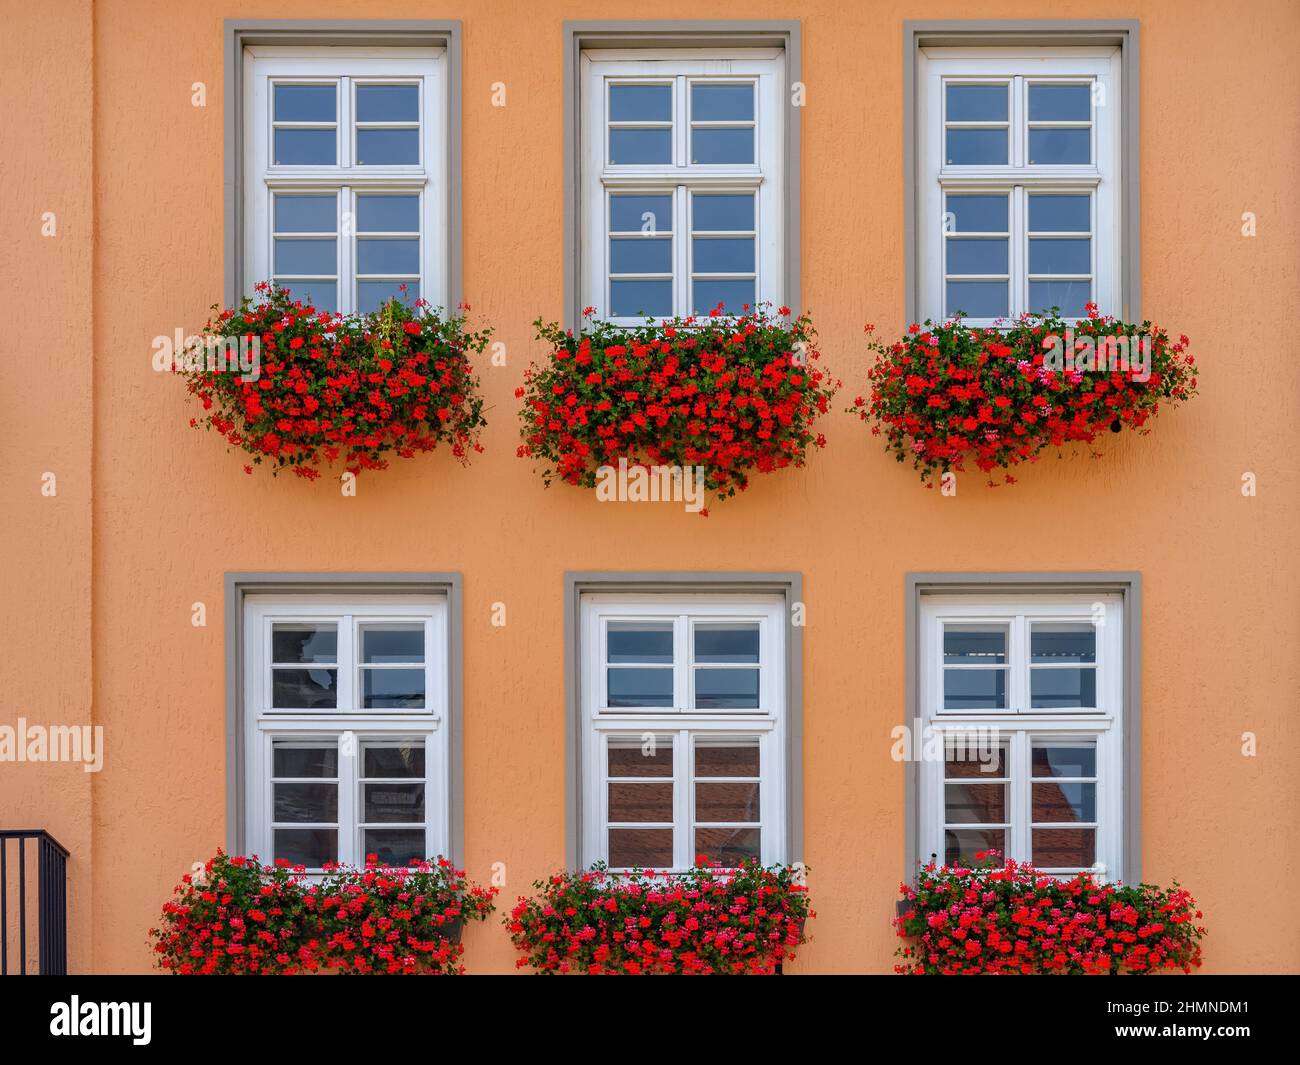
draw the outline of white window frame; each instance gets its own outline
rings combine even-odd
[[[752,192],[756,195],[755,303],[782,304],[785,300],[785,216],[783,162],[786,133],[782,91],[786,59],[784,48],[676,49],[596,49],[582,52],[580,78],[583,89],[580,137],[584,181],[579,243],[583,250],[582,307],[594,307],[596,317],[619,326],[641,325],[645,318],[609,316],[609,246],[608,203],[611,192],[673,194],[673,317],[686,317],[692,313],[691,217],[690,198],[693,192]],[[674,86],[672,165],[608,165],[607,84],[622,81],[671,81]],[[754,164],[690,164],[690,147],[689,84],[694,81],[756,81]]]
[[[918,704],[921,727],[940,740],[935,746],[940,752],[949,735],[970,737],[970,727],[994,729],[1009,746],[1007,857],[1029,862],[1032,856],[1031,745],[1040,739],[1079,740],[1096,743],[1096,863],[1089,869],[1104,880],[1123,879],[1125,827],[1124,704],[1125,644],[1122,597],[1116,593],[984,595],[926,593],[921,598],[918,651]],[[1096,633],[1097,708],[1031,708],[1029,704],[1030,625],[1050,622],[1093,623]],[[999,710],[950,710],[943,707],[943,625],[968,625],[972,622],[1007,626],[1007,708]],[[920,858],[945,857],[945,765],[942,758],[923,757],[920,764]],[[1045,868],[1040,871],[1069,878],[1081,870],[1071,868]]]
[[[579,625],[581,650],[583,818],[581,863],[586,867],[608,858],[608,742],[611,737],[643,739],[648,735],[673,735],[674,861],[668,872],[688,871],[694,861],[694,743],[697,738],[757,738],[760,756],[760,856],[763,865],[789,862],[786,846],[789,811],[786,774],[787,705],[784,597],[764,594],[638,594],[594,593],[582,597]],[[672,620],[674,627],[674,706],[667,708],[608,708],[605,693],[605,634],[610,621]],[[757,622],[760,633],[759,709],[692,709],[693,643],[690,624],[695,622]]]
[[[1009,299],[1007,319],[966,318],[971,327],[1007,325],[1029,309],[1028,238],[1028,197],[1036,192],[1089,193],[1091,198],[1091,272],[1093,299],[1102,314],[1120,315],[1122,309],[1121,228],[1121,50],[1117,47],[925,47],[919,53],[917,122],[919,219],[920,297],[917,320],[945,321],[945,197],[947,193],[1006,193],[1009,197]],[[1093,97],[1091,129],[1093,137],[1092,163],[1076,165],[1029,165],[1027,157],[1027,86],[1034,82],[1074,82],[1091,81],[1100,87]],[[949,82],[1010,82],[1009,165],[948,165],[944,157],[944,83]]]
[[[449,306],[447,266],[449,245],[448,186],[450,181],[447,118],[447,49],[440,47],[337,47],[321,48],[249,45],[244,66],[244,160],[244,261],[245,295],[252,295],[254,284],[273,278],[273,195],[336,190],[338,197],[337,311],[354,314],[357,306],[356,241],[356,196],[360,193],[412,193],[420,195],[420,296],[433,307]],[[355,166],[354,90],[357,83],[420,83],[421,161],[414,165]],[[278,166],[273,160],[273,83],[334,81],[338,84],[337,147],[336,166]],[[362,279],[383,279],[379,274]]]
[[[359,866],[365,862],[361,816],[362,749],[366,742],[406,738],[421,739],[425,747],[425,856],[450,855],[451,772],[448,730],[449,684],[448,602],[445,595],[415,594],[349,596],[251,593],[244,600],[243,690],[245,770],[245,838],[247,850],[268,863],[273,859],[272,816],[272,749],[276,740],[317,740],[338,743],[338,783],[339,863]],[[333,710],[275,709],[271,704],[271,626],[295,622],[338,624],[338,708]],[[421,709],[362,709],[359,698],[359,630],[362,625],[420,621],[425,625],[425,707]]]

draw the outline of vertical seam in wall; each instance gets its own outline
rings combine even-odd
[[[90,151],[88,211],[89,255],[88,300],[90,365],[89,374],[90,396],[90,433],[85,471],[87,478],[88,564],[88,594],[89,633],[87,662],[88,680],[88,719],[92,730],[96,724],[97,690],[96,650],[100,627],[97,623],[97,597],[95,593],[98,577],[96,534],[96,474],[97,440],[100,429],[97,378],[101,364],[98,351],[96,322],[98,309],[97,290],[99,244],[97,220],[98,173],[98,111],[96,38],[98,21],[96,0],[89,0],[89,93]],[[98,774],[92,774],[88,796],[90,856],[83,868],[88,872],[84,889],[91,917],[87,925],[87,941],[84,946],[87,972],[94,972],[95,926],[94,880],[88,871],[100,867],[96,857],[96,797]]]

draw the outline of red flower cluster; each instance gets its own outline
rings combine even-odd
[[[474,886],[444,858],[400,868],[379,866],[371,855],[363,870],[332,866],[318,883],[308,883],[301,866],[292,870],[281,859],[273,866],[262,866],[255,857],[229,856],[219,851],[198,874],[186,875],[164,907],[160,926],[149,931],[161,968],[179,974],[291,974],[336,969],[360,973],[411,974],[462,974],[460,932],[464,921],[487,919],[497,889]]]
[[[523,955],[516,967],[530,966],[540,973],[574,973],[624,975],[677,974],[771,975],[782,961],[794,959],[794,949],[806,941],[804,921],[813,915],[799,869],[778,866],[764,868],[751,861],[726,872],[700,858],[690,873],[674,874],[639,871],[629,875],[609,874],[602,863],[582,873],[561,873],[533,885],[541,894],[520,899],[506,921],[512,940]]]
[[[809,446],[825,447],[825,437],[813,431],[813,422],[828,410],[836,388],[819,366],[812,322],[806,315],[786,323],[757,310],[736,319],[716,314],[624,329],[594,320],[579,334],[536,320],[538,336],[554,350],[546,366],[531,365],[516,396],[523,399],[520,456],[546,464],[541,476],[549,486],[553,475],[576,486],[595,487],[598,469],[626,459],[630,464],[704,468],[704,486],[724,499],[748,487],[750,473],[804,465]],[[781,307],[777,316],[788,317],[790,310]]]
[[[190,352],[178,368],[207,413],[189,423],[210,428],[252,456],[254,465],[265,461],[311,480],[320,476],[319,465],[340,460],[351,473],[387,468],[389,455],[407,458],[445,444],[464,462],[470,451],[481,451],[477,436],[484,423],[482,400],[468,354],[483,352],[491,331],[467,332],[464,317],[442,317],[420,302],[414,311],[394,299],[372,315],[346,316],[294,302],[288,291],[261,282],[256,302],[246,297],[237,310],[225,309],[206,324],[203,339],[209,350],[240,343],[258,352],[256,376],[203,356],[203,352]]]
[[[1158,412],[1162,400],[1173,405],[1196,394],[1194,358],[1186,353],[1188,337],[1172,342],[1166,332],[1146,321],[1140,328],[1098,315],[1091,304],[1088,317],[1070,326],[1057,315],[1019,320],[1006,329],[964,327],[960,318],[938,325],[913,326],[900,342],[869,344],[879,358],[869,372],[870,398],[857,397],[851,410],[864,420],[875,420],[873,435],[885,434],[887,448],[901,462],[910,459],[929,488],[936,473],[963,471],[968,460],[985,473],[1038,459],[1042,449],[1072,442],[1091,444],[1107,429],[1118,432],[1125,426],[1149,433],[1146,422]]]
[[[1201,965],[1200,941],[1207,931],[1195,923],[1203,917],[1191,895],[1175,883],[1171,890],[1151,886],[1099,885],[1086,873],[1067,881],[1033,871],[1032,867],[1009,860],[999,865],[997,851],[978,852],[976,867],[925,865],[919,872],[916,886],[900,885],[907,912],[894,919],[896,933],[910,942],[895,952],[904,962],[894,967],[897,973],[955,975],[992,974],[1141,974],[1180,967],[1185,973]]]

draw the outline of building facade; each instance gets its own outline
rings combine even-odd
[[[315,864],[410,851],[448,854],[510,902],[551,871],[588,865],[682,867],[696,853],[807,865],[817,917],[792,973],[888,972],[895,898],[919,858],[996,848],[1046,868],[1186,885],[1205,911],[1207,972],[1296,971],[1300,937],[1259,919],[1287,904],[1299,868],[1296,693],[1300,679],[1293,359],[1269,321],[1296,306],[1300,11],[1282,0],[1244,5],[1135,0],[1118,9],[1009,0],[799,5],[721,0],[702,22],[694,5],[603,3],[362,4],[336,0],[68,3],[6,14],[4,142],[4,468],[5,706],[0,725],[90,726],[103,764],[0,761],[0,828],[45,828],[67,848],[69,970],[136,973],[152,966],[146,934],[179,876],[219,847]],[[540,477],[516,453],[523,370],[548,354],[533,319],[578,323],[586,306],[619,323],[761,301],[813,313],[824,359],[845,390],[821,423],[827,448],[699,515],[670,504],[621,505]],[[153,368],[154,338],[186,333],[267,278],[342,311],[370,311],[400,286],[492,325],[497,346],[477,364],[488,406],[483,450],[464,468],[442,450],[357,480],[355,490],[256,471],[191,427],[183,386]],[[976,323],[1089,303],[1130,323],[1150,319],[1190,338],[1203,377],[1197,401],[1102,443],[1102,459],[1068,447],[994,491],[976,474],[929,492],[843,408],[867,387],[866,323],[888,337],[963,308]],[[969,793],[959,763],[899,758],[899,736],[958,726],[997,727],[998,772]],[[510,940],[493,920],[465,932],[472,972],[513,970]],[[1064,804],[1053,814],[1035,798],[1047,786]],[[400,811],[367,801],[377,783]],[[652,765],[631,755],[654,736]]]

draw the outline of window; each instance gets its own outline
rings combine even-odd
[[[976,852],[993,849],[1057,875],[1093,869],[1113,879],[1123,875],[1124,714],[1122,604],[1118,594],[1062,595],[1044,593],[1027,596],[924,595],[921,602],[919,704],[923,725],[937,741],[920,766],[921,858],[936,854],[942,862],[971,862]]]
[[[258,45],[247,48],[245,65],[245,286],[271,279],[320,308],[348,313],[373,311],[391,297],[443,306],[448,302],[446,270],[448,239],[445,49],[439,48],[304,48]]]
[[[719,307],[729,315],[762,301],[784,302],[783,108],[784,53],[782,49],[739,49],[720,52],[673,48],[665,51],[586,51],[582,57],[582,132],[584,187],[581,241],[585,262],[582,298],[601,318],[628,325],[652,318],[706,314]]]
[[[785,617],[782,598],[764,595],[687,596],[594,594],[583,596],[580,625],[582,651],[583,864],[606,861],[611,869],[684,870],[698,854],[730,867],[749,857],[767,864],[787,860]]]
[[[362,864],[371,852],[390,865],[449,853],[449,759],[446,722],[448,701],[447,608],[445,596],[366,596],[337,601],[321,595],[281,596],[251,594],[244,604],[245,837],[249,848],[265,860],[282,858],[317,871],[326,863]]]
[[[972,325],[988,325],[1057,307],[1064,317],[1082,317],[1087,303],[1096,302],[1103,313],[1122,313],[1120,246],[1120,50],[1117,46],[1078,48],[922,48],[918,84],[918,188],[921,283],[919,317],[943,321],[963,311]]]

